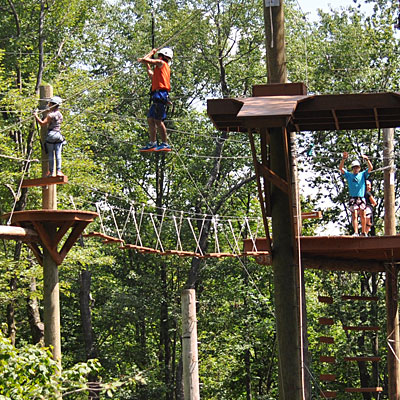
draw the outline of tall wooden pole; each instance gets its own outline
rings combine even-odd
[[[182,317],[182,348],[183,370],[184,398],[186,400],[200,400],[198,365],[197,331],[196,304],[195,289],[186,289],[182,291],[181,299]]]
[[[386,267],[386,281],[385,279],[386,293],[387,327],[388,345],[388,391],[390,400],[400,400],[400,364],[398,360],[400,357],[400,343],[398,301],[398,272],[395,264],[388,264]],[[384,141],[384,166],[388,168],[384,170],[384,197],[385,215],[384,219],[385,225],[385,235],[396,235],[395,200],[395,188],[394,148],[393,144],[394,136],[394,128],[383,129]]]
[[[43,249],[43,265],[44,287],[44,334],[45,346],[51,347],[53,358],[58,361],[61,369],[61,346],[60,323],[59,281],[58,271],[58,267],[45,247]],[[56,185],[50,185],[43,188],[42,195],[42,209],[56,210],[57,206]],[[46,177],[48,170],[48,155],[45,150],[45,140],[47,133],[47,127],[41,127],[42,156],[42,175]],[[43,99],[50,99],[53,95],[53,89],[51,85],[40,86],[41,109],[45,109],[47,101]],[[50,236],[55,235],[55,227],[53,232],[48,232]]]
[[[290,193],[294,194],[293,199],[273,185],[271,191],[271,206],[273,241],[272,261],[274,273],[274,287],[276,322],[278,346],[279,400],[305,400],[304,387],[304,365],[302,344],[302,324],[300,320],[301,301],[301,279],[295,253],[296,247],[294,233],[294,215],[299,215],[300,209],[297,213],[293,213],[292,205],[297,205],[296,185],[290,185],[293,174],[293,168],[288,168],[288,161],[284,155],[290,152],[286,130],[279,128],[270,129],[270,140],[271,170],[287,181],[291,187]],[[264,11],[267,57],[268,83],[286,83],[287,79],[285,44],[283,0],[264,0]]]

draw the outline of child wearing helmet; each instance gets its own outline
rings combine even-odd
[[[171,148],[168,144],[167,131],[163,121],[166,119],[166,112],[169,102],[169,92],[171,88],[170,81],[170,68],[169,64],[173,57],[173,51],[169,48],[164,48],[159,50],[157,59],[151,58],[158,50],[154,48],[149,54],[142,58],[139,58],[138,61],[146,65],[148,75],[152,82],[151,95],[151,105],[147,115],[149,130],[149,143],[144,147],[140,149],[141,152],[164,151],[171,151]],[[162,141],[160,145],[157,145],[157,131],[159,132]]]
[[[348,153],[344,151],[339,167],[340,172],[343,174],[347,181],[350,198],[349,205],[352,215],[352,223],[354,230],[354,236],[358,236],[358,215],[360,215],[362,232],[362,236],[367,236],[366,219],[365,215],[366,203],[365,199],[366,181],[373,167],[367,155],[362,155],[362,158],[368,163],[368,169],[361,171],[361,166],[359,161],[353,161],[351,165],[352,171],[351,173],[344,169],[344,164],[348,157]]]
[[[56,160],[56,176],[64,176],[61,170],[61,155],[63,143],[65,143],[65,139],[61,134],[61,125],[63,120],[63,116],[59,110],[62,100],[59,96],[54,96],[49,101],[47,110],[48,112],[46,116],[43,120],[39,117],[37,112],[34,113],[34,116],[37,121],[42,127],[47,126],[48,130],[44,145],[47,153],[48,154],[49,170],[47,177],[53,176],[54,170],[54,153]]]

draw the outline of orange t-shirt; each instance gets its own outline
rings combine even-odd
[[[167,62],[163,62],[163,65],[160,67],[156,66],[153,71],[152,84],[152,91],[163,89],[170,91],[171,88],[170,83],[170,68]]]

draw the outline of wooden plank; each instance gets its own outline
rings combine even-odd
[[[320,211],[313,211],[311,212],[302,212],[301,217],[303,220],[306,219],[321,219],[322,217],[322,212]]]
[[[333,304],[333,298],[329,296],[318,296],[318,301],[322,303],[331,304]]]
[[[320,374],[320,379],[321,381],[325,381],[332,382],[336,380],[336,375],[334,374]]]
[[[289,95],[307,95],[307,89],[306,85],[302,82],[295,82],[293,83],[273,83],[265,84],[253,85],[252,93],[252,97],[282,95],[280,96]]]
[[[334,324],[334,320],[331,318],[322,317],[318,319],[318,323],[321,325],[332,325]]]
[[[337,392],[335,391],[322,391],[323,398],[336,398],[337,396]]]
[[[320,362],[330,363],[334,363],[336,362],[336,358],[333,356],[320,356],[319,359]]]
[[[65,176],[55,176],[43,178],[31,179],[27,179],[22,181],[22,183],[21,187],[25,188],[28,187],[37,187],[53,185],[58,184],[64,184],[68,183],[68,177],[64,175]]]
[[[320,343],[332,344],[334,343],[334,339],[335,338],[331,337],[322,336],[320,337],[319,338]]]
[[[379,331],[380,329],[380,327],[374,326],[343,326],[343,329],[346,331]]]
[[[363,388],[344,388],[345,392],[352,393],[369,393],[382,392],[384,388],[380,387],[365,387]]]
[[[358,362],[379,362],[381,359],[381,357],[377,356],[355,356],[351,357],[343,357],[344,361],[349,362],[355,361]]]
[[[376,296],[356,296],[348,295],[345,295],[341,296],[342,300],[348,300],[371,301],[375,301],[375,302],[379,300],[380,299]]]

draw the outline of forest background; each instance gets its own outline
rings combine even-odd
[[[40,141],[31,113],[38,107],[38,86],[49,83],[63,100],[63,133],[68,143],[63,152],[63,170],[70,182],[57,191],[60,209],[101,210],[108,214],[102,221],[107,232],[116,236],[115,223],[122,228],[130,210],[143,217],[142,236],[155,245],[155,231],[148,215],[165,215],[163,245],[175,248],[173,218],[192,217],[197,234],[201,230],[200,245],[205,252],[216,245],[211,216],[219,215],[221,221],[230,220],[237,235],[246,236],[254,232],[260,215],[249,143],[245,134],[216,132],[203,110],[206,98],[250,96],[253,84],[266,83],[265,42],[262,0],[197,1],[13,0],[0,0],[0,213],[41,207],[40,189],[18,190],[21,178],[40,176]],[[39,349],[43,339],[42,309],[43,271],[26,247],[12,241],[2,241],[0,249],[0,302],[1,322],[0,395],[12,399],[55,398],[60,391],[66,399],[106,398],[123,399],[182,399],[180,293],[185,286],[197,289],[201,397],[205,399],[276,399],[278,395],[272,269],[256,264],[252,258],[209,259],[166,257],[137,253],[102,244],[99,240],[83,238],[72,250],[60,269],[63,372],[59,377],[48,354]],[[295,1],[285,0],[288,75],[291,82],[305,81],[310,93],[346,93],[399,91],[399,39],[393,27],[398,17],[397,1],[364,1],[374,5],[371,15],[364,15],[359,0],[346,10],[321,12],[316,20],[310,23]],[[318,343],[318,316],[334,316],[335,354],[378,354],[384,356],[379,367],[336,365],[337,388],[358,382],[371,386],[387,383],[385,330],[377,334],[350,335],[343,333],[342,324],[371,321],[385,327],[384,277],[379,274],[337,274],[306,271],[308,326],[312,362],[310,374],[314,396],[322,388],[317,378],[322,369],[316,361],[322,350]],[[369,154],[376,169],[382,166],[382,131],[342,131],[298,134],[299,166],[316,194],[302,193],[303,211],[313,210],[324,204],[322,221],[306,222],[303,233],[310,235],[333,221],[344,232],[351,232],[344,185],[336,169],[342,152],[347,149],[353,157]],[[175,53],[172,68],[173,106],[167,123],[173,151],[166,156],[143,156],[136,150],[147,141],[146,110],[148,106],[149,84],[145,69],[135,60],[185,28],[170,44]],[[320,308],[317,295],[361,294],[377,295],[381,301],[365,309],[342,303],[336,308]],[[374,196],[378,199],[376,232],[382,234],[383,190],[381,170],[372,174]],[[190,250],[196,249],[189,226],[183,226],[182,239]],[[124,232],[128,241],[137,238],[131,219]],[[100,394],[84,390],[88,379],[99,384]],[[100,230],[99,219],[89,229]],[[244,224],[246,216],[250,220],[249,231]],[[226,236],[220,243],[230,246]]]

